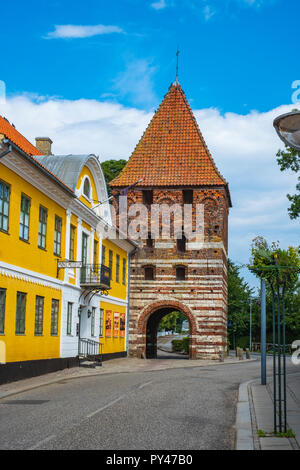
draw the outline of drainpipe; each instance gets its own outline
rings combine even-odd
[[[6,150],[0,154],[0,159],[2,158],[12,151],[12,145],[10,144],[7,150]],[[5,140],[4,138],[2,142],[6,143],[6,139]]]
[[[137,252],[138,248],[139,247],[135,247],[133,251],[128,253],[128,263],[127,282],[127,307],[126,326],[126,339],[125,346],[127,354],[127,357],[129,357],[129,327],[130,307],[130,264],[131,256]]]

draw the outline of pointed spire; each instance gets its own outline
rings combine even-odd
[[[137,185],[144,187],[171,186],[175,187],[213,185],[227,185],[226,181],[219,172],[207,147],[196,120],[179,83],[173,83],[136,147],[121,174],[110,183],[112,187],[125,187],[143,178],[142,182]]]

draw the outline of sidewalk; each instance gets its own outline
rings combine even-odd
[[[147,359],[147,360],[131,358],[125,358],[113,359],[103,362],[102,366],[94,368],[76,367],[27,379],[0,385],[0,399],[46,385],[64,380],[74,379],[84,377],[121,373],[136,372],[146,372],[185,367],[204,367],[210,365],[221,365],[239,363],[238,359],[234,357],[226,357],[225,361],[221,362],[209,360],[201,360],[165,359]],[[255,361],[258,359],[252,359]],[[250,362],[251,360],[246,361]]]
[[[239,393],[239,400],[237,410],[237,440],[236,449],[239,450],[253,449],[258,450],[300,450],[300,373],[287,374],[287,428],[292,430],[296,437],[294,438],[284,438],[270,436],[273,432],[273,384],[271,379],[266,386],[261,385],[259,380],[241,385]],[[258,429],[266,433],[266,437],[259,437],[257,433]]]

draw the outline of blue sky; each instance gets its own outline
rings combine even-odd
[[[118,0],[111,2],[103,0],[23,1],[17,0],[5,4],[0,36],[5,45],[5,59],[1,67],[1,79],[7,83],[8,93],[33,92],[42,95],[58,96],[69,99],[88,98],[116,98],[126,105],[150,109],[157,104],[175,75],[175,54],[178,43],[181,51],[180,60],[180,79],[195,108],[217,107],[223,111],[245,113],[253,109],[266,111],[290,100],[290,88],[298,66],[293,64],[299,55],[299,31],[300,5],[298,0]],[[99,25],[116,27],[112,31],[79,38],[62,37],[51,35],[55,30],[55,25],[94,26]],[[142,71],[151,76],[146,95],[141,96],[132,89]],[[135,77],[129,74],[136,66],[138,70]]]
[[[229,182],[234,206],[230,220],[230,255],[235,261],[248,262],[249,244],[254,235],[263,234],[270,240],[280,240],[283,246],[299,243],[299,221],[290,221],[287,214],[286,192],[293,192],[296,182],[295,174],[281,174],[273,156],[281,145],[272,127],[273,117],[296,106],[292,104],[292,83],[300,79],[299,40],[300,0],[116,0],[112,2],[101,0],[16,1],[3,5],[0,38],[3,51],[0,68],[0,79],[6,83],[7,101],[0,105],[0,114],[7,116],[33,142],[35,135],[50,135],[55,153],[94,152],[103,160],[110,158],[128,158],[143,131],[175,76],[177,44],[180,50],[179,79],[219,168]],[[250,284],[257,285],[252,277],[246,274]]]

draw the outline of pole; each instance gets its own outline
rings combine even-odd
[[[278,432],[277,431],[277,395],[276,374],[276,324],[275,303],[275,293],[273,287],[272,288],[272,303],[273,325],[273,384],[274,412],[273,410],[274,416],[274,433]]]
[[[280,296],[279,287],[277,287],[277,326],[278,348],[278,410],[279,420],[278,418],[279,424],[279,432],[282,432],[282,393],[281,395],[282,388],[281,367],[281,328],[280,307]]]
[[[250,330],[249,347],[251,353],[252,350],[252,299],[250,296]]]
[[[283,391],[284,399],[283,397],[284,403],[284,432],[287,432],[287,406],[286,385],[286,349],[285,328],[285,303],[284,299],[285,291],[285,287],[283,287],[282,298],[282,330],[283,352]]]
[[[261,383],[262,385],[266,385],[266,281],[262,277],[261,282]]]

